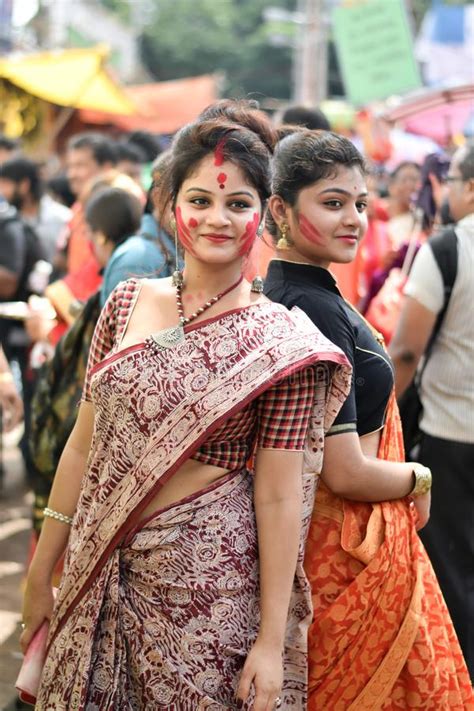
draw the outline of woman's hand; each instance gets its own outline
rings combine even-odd
[[[237,697],[239,708],[247,701],[252,683],[255,689],[255,697],[253,705],[253,711],[274,711],[278,706],[278,700],[283,682],[283,668],[282,651],[274,645],[262,641],[257,638],[246,660],[241,676],[237,693]]]
[[[416,530],[422,529],[428,522],[430,515],[431,493],[429,490],[427,493],[412,498],[414,508],[416,513]]]
[[[23,614],[22,616],[24,627],[23,631],[20,637],[20,644],[24,655],[32,638],[41,625],[46,620],[50,620],[52,615],[54,602],[53,590],[51,584],[47,582],[37,582],[30,577],[27,582],[23,604]]]

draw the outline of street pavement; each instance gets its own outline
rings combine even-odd
[[[21,613],[21,588],[24,578],[31,527],[31,516],[32,494],[27,490],[21,456],[14,442],[19,438],[13,433],[4,439],[4,448],[0,450],[4,468],[4,472],[0,485],[0,711],[12,711],[16,709],[31,709],[31,706],[25,706],[16,703],[17,696],[14,685],[22,660],[19,644]]]

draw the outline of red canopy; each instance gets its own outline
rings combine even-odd
[[[127,87],[126,91],[139,110],[136,114],[127,116],[83,109],[79,114],[84,123],[113,124],[126,131],[139,130],[147,130],[153,133],[164,134],[173,133],[188,122],[193,121],[202,110],[218,98],[219,92],[220,75],[214,74],[158,83],[138,85]]]

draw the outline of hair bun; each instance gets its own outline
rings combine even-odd
[[[256,134],[271,153],[278,141],[278,136],[276,131],[267,115],[260,110],[258,102],[255,100],[222,99],[208,106],[198,117],[198,122],[207,122],[211,120],[220,120],[228,124],[233,124],[233,130],[237,130],[241,127],[251,131]]]

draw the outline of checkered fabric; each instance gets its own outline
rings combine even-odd
[[[273,385],[241,410],[233,415],[214,431],[193,456],[198,461],[230,470],[244,466],[252,454],[255,444],[260,448],[300,451],[304,450],[304,444],[313,402],[315,383],[315,374],[313,368],[309,367],[293,374]],[[122,335],[126,329],[131,311],[139,291],[137,280],[129,280],[118,285],[107,300],[97,324],[91,346],[87,373],[82,399],[90,402],[90,371],[109,354],[115,343],[120,343]]]

